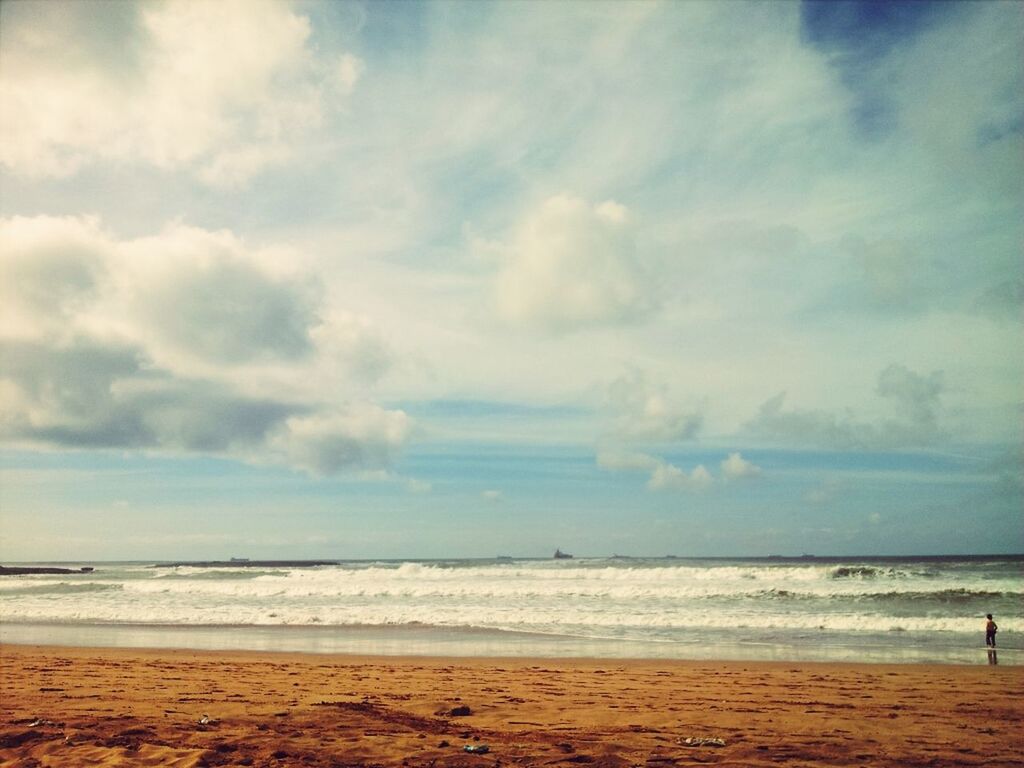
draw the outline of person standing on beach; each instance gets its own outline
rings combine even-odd
[[[987,614],[987,620],[985,629],[986,639],[986,646],[994,648],[997,644],[995,639],[998,628],[995,622],[994,622],[992,614]]]

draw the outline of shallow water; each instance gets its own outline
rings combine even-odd
[[[0,640],[7,642],[444,655],[585,656],[988,663],[982,632],[985,613],[993,612],[1000,625],[999,663],[1019,663],[1024,611],[1024,562],[1021,558],[811,559],[706,560],[609,558],[568,560],[470,560],[395,562],[348,562],[312,568],[194,567],[153,568],[151,563],[97,564],[90,574],[9,576],[0,580]]]

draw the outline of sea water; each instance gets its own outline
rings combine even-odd
[[[994,613],[999,624],[999,663],[1020,663],[1024,641],[1024,557],[831,559],[824,558],[724,560],[593,558],[566,560],[484,560],[349,562],[314,567],[196,566],[157,567],[154,563],[96,563],[94,572],[0,577],[0,641],[9,642],[415,654],[787,659],[808,660],[987,662],[983,630],[985,613]]]

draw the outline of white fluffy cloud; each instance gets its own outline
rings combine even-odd
[[[32,3],[5,15],[4,65],[0,72],[0,100],[6,114],[18,117],[0,121],[0,164],[26,176],[65,176],[94,161],[139,162],[167,170],[185,168],[213,187],[236,187],[267,167],[289,159],[294,141],[322,121],[327,92],[351,92],[361,72],[362,62],[348,54],[334,70],[316,61],[309,46],[310,23],[286,4],[261,0],[229,0],[213,3],[173,0],[169,2],[128,4],[106,11],[132,32],[132,47],[123,51],[125,40],[109,41],[119,56],[85,44],[94,33],[91,6],[73,3]]]
[[[651,313],[660,303],[656,276],[648,259],[638,248],[635,226],[625,206],[609,201],[594,205],[576,197],[561,195],[547,199],[521,226],[508,250],[508,256],[497,282],[498,308],[506,319],[516,324],[558,332],[593,326],[625,323],[637,320]]]
[[[369,317],[348,311],[325,309],[318,325],[310,329],[310,337],[320,353],[319,359],[323,375],[329,379],[347,381],[364,385],[372,385],[385,375],[392,365],[393,355],[380,331]]]
[[[92,335],[141,346],[155,363],[191,376],[204,364],[215,368],[253,362],[300,359],[313,353],[312,333],[319,323],[319,293],[315,276],[302,275],[289,268],[289,253],[251,247],[228,231],[212,232],[175,223],[156,235],[129,240],[117,240],[96,217],[37,217],[0,219],[0,235],[4,332],[7,336],[41,338]]]
[[[612,427],[607,437],[608,442],[599,448],[596,458],[599,467],[610,472],[634,472],[648,475],[647,489],[654,491],[703,491],[714,485],[714,477],[703,464],[686,471],[656,456],[628,447],[639,444],[664,443],[695,439],[702,425],[704,416],[699,412],[681,408],[664,385],[653,381],[642,371],[634,369],[612,382],[607,390],[605,404],[612,418]],[[723,472],[733,468],[732,457],[722,462]]]
[[[703,465],[698,465],[689,473],[671,464],[662,462],[658,464],[652,472],[647,486],[653,490],[675,490],[702,491],[710,487],[713,483],[713,477]]]
[[[140,448],[225,453],[256,460],[277,460],[322,475],[347,469],[376,470],[388,467],[409,437],[411,422],[403,411],[382,409],[361,396],[387,369],[391,358],[378,331],[368,319],[338,310],[323,311],[318,280],[291,267],[288,253],[251,247],[229,232],[212,232],[176,224],[153,236],[122,241],[103,229],[98,219],[85,217],[18,217],[0,220],[0,295],[2,301],[0,438],[9,444]]]
[[[732,452],[720,465],[723,477],[730,480],[748,479],[759,477],[762,473],[762,468],[743,458],[739,452]]]
[[[683,469],[658,457],[641,452],[609,448],[604,448],[598,451],[596,459],[598,466],[606,471],[617,472],[634,472],[648,475],[647,488],[653,491],[704,491],[715,485],[715,477],[703,464],[699,464],[689,471]],[[738,453],[733,453],[720,464],[723,478],[727,480],[750,479],[761,475],[761,468],[746,460]]]

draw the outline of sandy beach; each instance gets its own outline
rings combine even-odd
[[[180,767],[226,765],[277,766],[469,766],[590,764],[600,766],[759,765],[1024,766],[1023,667],[726,662],[387,657],[52,647],[1,645],[0,764],[11,766],[159,765]]]

